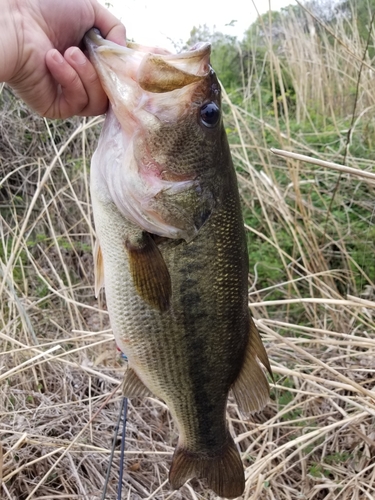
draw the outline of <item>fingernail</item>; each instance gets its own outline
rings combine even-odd
[[[82,64],[86,63],[86,59],[87,60],[84,54],[77,48],[73,48],[70,53],[70,57],[78,64],[82,65]]]
[[[52,54],[52,58],[59,64],[62,64],[64,61],[64,59],[62,55],[56,50],[54,50]]]

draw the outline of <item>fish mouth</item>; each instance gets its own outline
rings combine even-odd
[[[167,50],[157,47],[144,46],[136,43],[128,42],[126,46],[120,46],[103,38],[97,28],[92,28],[83,38],[91,59],[97,61],[97,70],[101,73],[101,65],[106,64],[107,70],[111,68],[119,73],[119,63],[124,65],[123,71],[137,82],[142,89],[149,92],[158,93],[168,92],[182,88],[192,83],[200,81],[204,77],[208,75],[211,69],[209,62],[211,50],[211,45],[207,42],[200,42],[189,50],[178,54],[172,54]],[[103,83],[108,78],[108,74],[103,74]]]

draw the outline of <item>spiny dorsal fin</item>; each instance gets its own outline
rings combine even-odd
[[[269,399],[269,384],[257,359],[258,358],[272,376],[272,373],[268,358],[257,329],[251,317],[250,319],[250,331],[249,340],[241,370],[235,382],[232,387],[233,392],[241,412],[247,415],[260,410],[266,405]]]
[[[132,237],[129,236],[125,245],[128,252],[129,258],[130,269],[133,281],[139,295],[148,303],[155,308],[165,312],[169,307],[172,290],[170,275],[162,255],[155,242],[149,233],[143,232],[140,236]]]
[[[178,489],[189,479],[195,477],[206,480],[208,487],[221,497],[229,499],[239,497],[243,493],[245,485],[243,465],[239,453],[231,436],[228,435],[227,442],[217,455],[210,456],[205,453],[197,453],[189,450],[180,445],[176,447],[173,457],[169,475],[169,480],[173,489]]]
[[[123,382],[122,387],[122,392],[124,397],[144,397],[153,396],[152,392],[148,389],[140,379],[133,369],[133,368],[128,367],[125,373]]]
[[[95,297],[97,298],[99,294],[101,288],[104,284],[104,265],[102,253],[100,245],[98,240],[96,240],[93,253],[94,261],[94,269],[95,291]]]

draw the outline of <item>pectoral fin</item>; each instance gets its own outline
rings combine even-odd
[[[168,309],[172,292],[170,275],[162,255],[156,243],[149,233],[143,231],[140,235],[134,236],[129,236],[125,244],[129,257],[130,269],[133,281],[139,295],[154,308],[164,311]]]
[[[144,397],[153,396],[152,392],[146,387],[132,368],[128,367],[125,373],[124,380],[122,386],[122,392],[124,397]]]
[[[104,284],[104,266],[102,253],[100,245],[98,240],[96,240],[93,253],[94,261],[94,268],[95,290],[95,297],[97,298],[99,294],[101,288]]]
[[[250,331],[249,340],[242,368],[235,382],[232,387],[233,392],[240,410],[245,414],[249,414],[261,410],[267,403],[269,399],[269,385],[262,369],[259,364],[258,359],[264,365],[272,377],[272,373],[268,358],[257,329],[251,317],[250,320]]]

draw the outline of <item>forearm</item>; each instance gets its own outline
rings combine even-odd
[[[18,11],[14,0],[0,0],[0,78],[0,82],[8,81],[12,78],[16,71],[17,66],[19,62],[19,49],[18,36],[22,28],[22,20]]]

